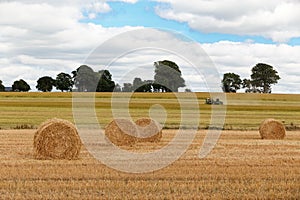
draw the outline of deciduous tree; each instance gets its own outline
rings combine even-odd
[[[5,91],[5,86],[2,84],[2,80],[0,80],[0,89],[1,93],[3,91]]]
[[[75,86],[77,87],[79,92],[95,92],[98,84],[97,81],[99,80],[96,74],[92,68],[86,65],[82,65],[74,71],[72,72]]]
[[[14,82],[12,86],[12,91],[16,91],[25,92],[29,91],[31,89],[27,82],[22,79],[15,81]]]
[[[278,80],[280,80],[280,76],[279,76],[277,71],[273,69],[273,67],[267,64],[262,63],[258,63],[257,65],[252,68],[251,81],[252,85],[257,88],[261,90],[264,93],[271,93],[271,85],[278,83]]]
[[[242,81],[239,75],[234,73],[226,73],[223,75],[222,84],[222,88],[224,92],[229,93],[235,93],[240,89],[242,82]]]
[[[43,76],[45,77],[42,77],[38,79],[36,88],[40,91],[45,92],[51,92],[53,88],[53,87],[55,84],[55,80],[48,76]]]
[[[115,87],[115,83],[116,82],[112,81],[112,77],[111,73],[107,70],[100,70],[97,75],[98,75],[98,83],[96,91],[99,92],[113,92]]]
[[[57,89],[63,91],[61,92],[66,91],[72,91],[73,85],[74,85],[74,81],[72,79],[71,75],[62,72],[58,74],[55,81],[55,85]]]
[[[178,88],[180,87],[184,87],[185,85],[185,81],[182,77],[182,75],[178,65],[175,62],[167,60],[163,60],[165,61],[159,61],[154,63],[155,71],[154,81],[156,86],[155,85],[155,90],[159,90],[163,92],[178,92]]]

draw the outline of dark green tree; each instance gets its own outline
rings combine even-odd
[[[76,87],[77,87],[79,92],[95,92],[98,84],[97,82],[99,79],[99,75],[96,74],[93,69],[86,65],[81,65],[77,70],[72,72],[73,76],[74,83]]]
[[[243,79],[242,86],[244,89],[245,87],[245,92],[248,93],[260,93],[263,92],[259,89],[257,89],[254,85],[253,87],[252,80],[248,79]]]
[[[1,92],[5,91],[5,87],[2,82],[2,80],[0,80],[0,92]]]
[[[154,82],[152,83],[153,91],[154,92],[160,92],[161,88],[161,85]]]
[[[140,78],[135,78],[133,82],[133,91],[136,92],[152,92],[152,88],[153,80],[144,80],[144,81]]]
[[[165,61],[159,61],[154,63],[155,70],[155,74],[154,78],[155,88],[153,88],[157,91],[168,92],[178,92],[178,88],[180,87],[184,87],[185,85],[185,81],[182,77],[182,75],[178,65],[175,62],[167,60],[163,60]]]
[[[238,75],[234,73],[226,73],[223,75],[222,84],[222,88],[224,92],[229,93],[236,93],[241,87],[242,81],[239,75]]]
[[[142,85],[143,91],[144,92],[152,92],[153,82],[155,81],[151,80],[144,80],[143,83],[143,87]]]
[[[116,82],[112,81],[112,77],[111,73],[107,70],[100,70],[98,73],[98,80],[99,80],[96,91],[99,92],[113,92],[115,87],[115,83]]]
[[[62,72],[58,74],[55,80],[55,83],[56,89],[61,90],[61,92],[66,91],[72,91],[72,90],[74,84],[74,80],[73,82],[71,75]]]
[[[251,80],[249,79],[243,79],[242,84],[242,88],[245,88],[245,92],[247,93],[251,93],[252,91],[252,87]]]
[[[136,92],[144,92],[143,86],[143,82],[141,78],[135,78],[133,82],[133,91]]]
[[[22,79],[21,79],[17,81],[14,81],[13,85],[12,86],[12,91],[16,91],[25,92],[29,91],[31,89],[29,85],[28,86],[27,82]]]
[[[252,68],[251,81],[252,85],[264,93],[271,93],[271,85],[278,83],[278,80],[280,80],[280,76],[279,76],[277,71],[273,69],[273,67],[267,64],[262,63],[258,63],[257,65]]]
[[[55,84],[55,80],[48,76],[43,76],[45,77],[42,77],[38,79],[36,88],[40,91],[45,92],[51,92],[53,88],[53,87]]]

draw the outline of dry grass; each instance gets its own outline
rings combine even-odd
[[[85,149],[79,154],[79,160],[66,161],[58,160],[35,160],[32,151],[32,142],[34,135],[34,130],[0,130],[0,193],[1,199],[133,199],[299,199],[300,195],[300,132],[294,131],[288,132],[284,140],[261,140],[258,131],[243,132],[239,131],[225,131],[214,149],[207,158],[199,160],[197,156],[205,135],[205,131],[199,131],[188,151],[177,161],[165,169],[151,173],[143,174],[129,174],[116,171],[105,166],[92,158]],[[174,136],[175,130],[164,130],[164,134],[159,144],[145,143],[148,145],[138,144],[140,149],[150,149],[166,145]]]
[[[132,174],[122,173],[109,168],[97,161],[84,149],[80,152],[78,160],[36,160],[33,153],[32,141],[34,137],[34,130],[0,130],[0,199],[145,199],[300,199],[300,131],[288,131],[284,140],[261,140],[258,131],[225,131],[214,149],[209,156],[201,160],[197,157],[206,132],[203,130],[199,131],[193,143],[185,154],[178,160],[168,167],[152,173],[142,174]],[[226,126],[235,129],[257,129],[263,119],[275,117],[280,120],[297,127],[300,123],[300,95],[254,94],[227,94],[228,101],[226,119]],[[36,126],[46,119],[56,117],[73,120],[72,111],[72,93],[0,93],[0,121],[1,127],[6,129],[21,124]],[[135,120],[145,115],[152,105],[159,104],[165,107],[168,113],[167,127],[178,127],[180,116],[180,107],[173,94],[134,94],[130,103],[130,113]],[[101,125],[108,124],[113,118],[111,111],[111,93],[98,93],[96,97],[96,109]],[[164,130],[163,138],[157,143],[136,143],[132,146],[126,146],[123,150],[135,151],[139,153],[155,151],[166,146],[175,134],[175,130]],[[197,93],[201,115],[201,129],[209,124],[211,116],[211,106],[203,104],[208,93]],[[188,93],[182,93],[182,97],[189,101]]]

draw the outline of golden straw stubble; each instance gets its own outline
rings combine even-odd
[[[143,118],[139,119],[135,122],[137,126],[138,132],[138,142],[158,142],[161,140],[162,136],[162,127],[160,124],[160,123],[153,119],[149,118]]]
[[[127,119],[119,118],[120,119],[115,119],[110,122],[106,127],[105,130],[105,134],[108,139],[114,144],[118,146],[130,146],[134,145],[137,141],[137,130],[136,126],[132,121]]]
[[[285,127],[280,121],[273,119],[265,119],[261,124],[259,128],[259,132],[261,136],[262,139],[282,139],[285,137],[286,133]]]
[[[82,144],[76,128],[73,124],[66,120],[54,118],[46,121],[40,125],[36,132],[34,136],[34,144],[33,142],[35,158],[39,159],[67,159],[69,160],[78,159]]]

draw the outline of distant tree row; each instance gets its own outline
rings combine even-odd
[[[61,72],[63,73],[58,74],[56,78],[57,79],[54,79],[48,76],[45,76],[38,79],[36,87],[39,91],[48,92],[52,91],[53,87],[56,87],[57,90],[66,91],[72,91],[73,83],[72,77],[68,74]],[[28,83],[22,79],[15,81],[14,82],[11,88],[11,91],[22,92],[27,92],[31,89]],[[5,91],[5,86],[3,85],[1,79],[0,81],[0,91]]]
[[[55,86],[57,90],[64,91],[71,91],[75,85],[77,91],[82,92],[114,92],[112,91],[119,92],[178,92],[178,87],[185,87],[185,82],[181,75],[181,72],[178,65],[172,61],[165,60],[163,61],[159,61],[154,63],[155,73],[154,80],[146,80],[144,81],[140,78],[136,77],[133,81],[133,83],[124,83],[122,88],[119,84],[115,84],[115,83],[112,79],[112,74],[107,70],[101,70],[96,72],[90,67],[86,65],[82,65],[78,68],[72,72],[72,76],[66,73],[62,72],[57,75],[55,79],[49,76],[44,76],[38,79],[36,87],[39,91],[46,92],[51,92]],[[11,89],[13,91],[27,92],[27,91],[31,90],[30,86],[22,79],[14,82]],[[0,91],[4,91],[5,89],[0,79]]]
[[[178,88],[185,87],[185,81],[182,77],[179,67],[175,62],[167,60],[154,62],[154,71],[155,73],[153,79],[143,80],[137,76],[132,83],[123,83],[122,87],[114,82],[112,79],[112,74],[107,70],[101,70],[96,72],[90,67],[86,65],[82,65],[72,72],[72,76],[66,73],[62,72],[57,75],[55,79],[49,76],[44,76],[38,79],[36,87],[39,91],[47,92],[51,92],[54,87],[62,92],[67,91],[72,91],[75,85],[76,90],[80,92],[128,92],[178,92]],[[273,67],[267,64],[259,63],[252,68],[251,79],[241,79],[239,75],[234,73],[225,73],[221,82],[223,91],[229,93],[236,93],[239,89],[244,88],[246,93],[271,93],[271,85],[276,84],[280,78],[277,71],[273,69]],[[11,89],[13,91],[27,92],[32,88],[23,80],[21,79],[14,82]],[[0,79],[0,91],[5,91],[5,88]],[[186,89],[185,92],[191,92],[191,89]]]
[[[166,60],[162,61],[154,62],[155,72],[154,80],[143,80],[138,77],[134,78],[133,83],[123,83],[123,87],[115,83],[112,79],[111,73],[107,70],[102,70],[98,72],[94,72],[93,69],[88,66],[84,65],[80,66],[77,70],[72,72],[76,88],[81,92],[85,91],[110,92],[114,91],[117,92],[178,92],[178,87],[185,87],[185,82],[181,75],[181,72],[178,65],[174,62]],[[96,85],[96,81],[99,83]]]
[[[142,79],[138,77],[134,78],[133,83],[124,83],[122,88],[121,89],[122,91],[127,92],[178,92],[179,87],[185,87],[185,81],[182,77],[181,70],[180,70],[178,65],[174,62],[166,60],[162,61],[159,61],[154,63],[155,71],[154,80],[142,80]],[[191,91],[188,88],[187,91]]]
[[[24,92],[22,91],[26,92],[30,90],[30,86],[22,79],[15,81],[14,82],[11,88],[12,91],[20,91]],[[3,85],[1,79],[0,81],[0,91],[5,91],[5,86]]]
[[[38,79],[36,87],[39,91],[46,92],[51,92],[54,86],[56,89],[62,91],[62,92],[67,91],[72,91],[72,90],[74,83],[72,79],[71,75],[61,72],[56,77],[56,79],[51,78],[53,77],[45,76]]]
[[[234,73],[226,73],[223,75],[222,84],[222,88],[224,92],[229,93],[234,93],[238,91],[239,89],[244,88],[246,93],[270,93],[272,92],[271,87],[271,85],[278,83],[278,80],[280,80],[280,76],[279,76],[277,71],[273,69],[273,67],[267,64],[262,63],[258,63],[252,69],[251,79],[246,79],[246,78],[242,80],[241,79],[239,75]]]

